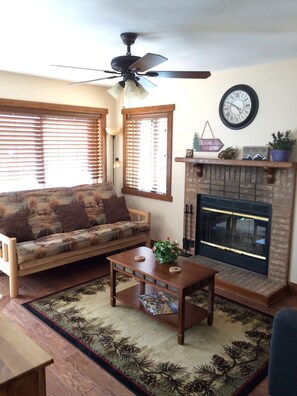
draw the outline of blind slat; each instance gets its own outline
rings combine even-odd
[[[100,115],[98,117],[83,115],[46,114],[46,110],[30,113],[27,108],[25,112],[18,109],[0,107],[0,169],[1,191],[22,189],[24,179],[26,183],[25,188],[39,188],[41,183],[44,186],[73,185],[103,180],[104,175],[103,156],[103,138]]]

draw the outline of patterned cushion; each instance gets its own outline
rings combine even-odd
[[[79,229],[90,228],[91,224],[89,220],[86,212],[85,207],[83,202],[75,202],[70,204],[62,205],[58,205],[55,207],[55,211],[57,214],[63,230],[64,232],[73,231]]]
[[[130,216],[126,204],[124,195],[120,197],[115,197],[107,199],[102,199],[105,214],[106,216],[106,223],[114,223],[120,221],[130,220]]]
[[[92,225],[98,225],[106,223],[106,215],[105,217],[102,201],[102,199],[105,199],[118,196],[111,181],[107,182],[104,182],[92,185],[82,185],[71,187],[74,193],[77,201],[83,201],[85,205],[86,211],[89,219]]]
[[[80,249],[110,241],[141,233],[150,230],[150,225],[145,221],[126,221],[113,224],[106,224],[85,229],[77,230],[70,232],[54,234],[32,241],[25,242],[17,244],[17,250],[19,267],[22,269],[32,266],[32,261],[41,258],[51,256],[68,251]]]
[[[12,192],[0,193],[0,218],[6,215],[20,211],[26,209],[26,203],[24,200],[24,192],[20,191],[22,192]]]
[[[28,211],[26,210],[24,210],[4,216],[0,220],[0,232],[9,237],[15,237],[17,240],[17,242],[21,242],[28,241],[34,239],[34,234],[33,236],[32,230],[28,222]]]
[[[72,187],[64,187],[37,189],[24,191],[0,193],[0,220],[5,216],[27,209],[29,210],[28,221],[33,233],[35,239],[54,234],[63,232],[61,223],[54,208],[59,205],[68,205],[75,202],[83,202],[85,205],[85,209],[89,220],[92,226],[106,223],[106,218],[103,207],[102,199],[107,199],[118,196],[111,181],[90,185],[80,185]]]
[[[59,187],[61,188],[50,188],[31,191],[25,193],[25,199],[27,206],[30,211],[29,220],[35,238],[39,238],[44,236],[62,232],[61,224],[54,210],[55,206],[63,204],[67,204],[74,202],[75,198],[71,189],[69,188]]]

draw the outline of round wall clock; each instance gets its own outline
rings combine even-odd
[[[220,117],[222,121],[228,128],[235,129],[242,129],[249,125],[254,119],[258,111],[259,101],[256,92],[250,87],[246,85],[240,84],[234,86],[227,90],[221,99],[219,106],[219,111]]]

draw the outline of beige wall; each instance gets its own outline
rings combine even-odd
[[[31,100],[78,105],[106,107],[109,111],[108,124],[113,126],[122,124],[120,112],[122,106],[129,107],[166,104],[175,104],[173,139],[173,158],[185,155],[186,149],[192,147],[192,141],[194,132],[201,134],[206,121],[208,120],[215,136],[223,142],[225,147],[234,146],[241,150],[244,145],[266,145],[273,132],[291,129],[293,135],[297,135],[297,119],[296,115],[297,93],[297,60],[286,62],[257,66],[215,73],[207,80],[153,80],[158,86],[150,94],[148,98],[141,102],[115,102],[111,96],[106,92],[106,88],[89,85],[68,86],[65,82],[6,73],[0,73],[0,97],[5,98]],[[168,236],[172,239],[177,239],[181,244],[183,235],[184,178],[185,168],[184,164],[173,162],[172,170],[173,174],[172,190],[173,202],[166,202],[130,196],[126,196],[128,207],[143,208],[152,212],[152,239],[164,238]],[[236,84],[246,84],[252,86],[258,94],[259,102],[259,110],[257,116],[251,125],[244,129],[236,131],[226,128],[221,122],[218,111],[219,101],[226,90]],[[290,281],[297,283],[297,224],[295,220],[294,227],[291,260]],[[121,158],[122,143],[120,134],[116,139],[116,154]],[[119,192],[121,185],[121,170],[115,170],[115,181]],[[289,159],[297,162],[297,146]],[[202,153],[206,157],[217,157],[217,153]]]

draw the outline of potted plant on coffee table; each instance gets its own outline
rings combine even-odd
[[[181,250],[177,241],[172,241],[168,237],[167,240],[161,241],[163,240],[159,240],[154,243],[153,250],[155,257],[157,262],[161,264],[173,264],[176,262],[177,258],[181,253]]]
[[[285,132],[281,132],[279,131],[276,133],[272,133],[273,141],[268,143],[271,148],[271,154],[273,161],[285,162],[288,161],[292,148],[296,143],[296,139],[293,139],[289,136],[291,131],[289,130]]]

